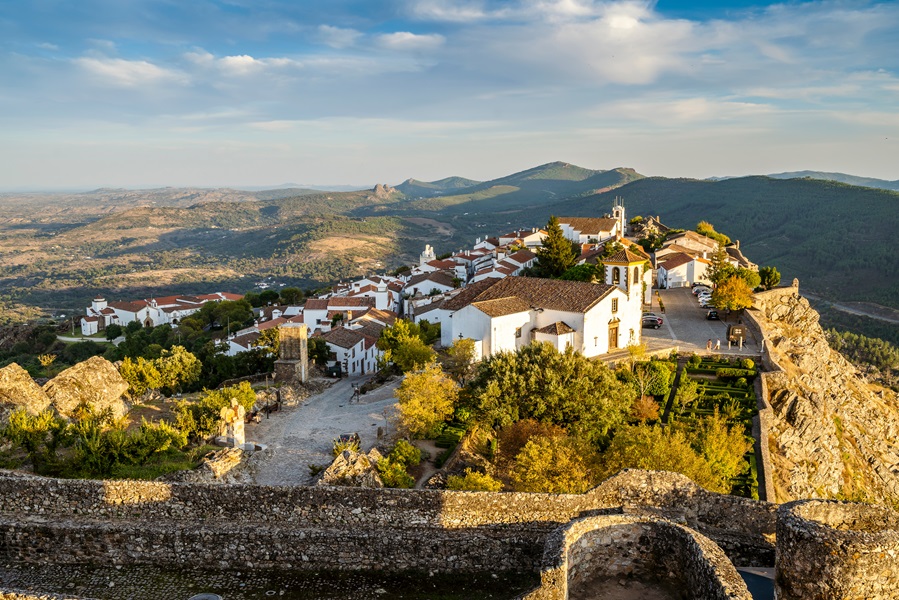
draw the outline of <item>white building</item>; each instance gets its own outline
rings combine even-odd
[[[666,254],[663,259],[657,262],[657,282],[659,288],[665,288],[688,287],[695,283],[708,283],[708,270],[711,265],[709,260],[684,253],[678,253]]]
[[[605,354],[641,340],[642,286],[646,261],[639,257],[632,263],[633,254],[625,250],[607,271],[607,283],[601,284],[545,279],[510,277],[496,281],[485,281],[471,286],[454,298],[444,302],[443,309],[453,313],[450,319],[451,327],[444,326],[441,338],[445,346],[460,338],[474,339],[477,355],[484,357],[503,351],[513,351],[534,341],[547,341],[562,351],[569,346],[589,357]]]

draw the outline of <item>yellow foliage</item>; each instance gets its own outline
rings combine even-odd
[[[439,426],[453,413],[458,396],[458,386],[446,376],[435,362],[430,362],[422,371],[407,374],[405,380],[394,393],[399,402],[399,412],[400,426],[414,438],[424,438],[435,437],[439,432]]]
[[[591,480],[589,470],[589,456],[584,455],[586,448],[582,448],[571,438],[535,436],[528,441],[516,458],[516,463],[510,472],[515,491],[558,493],[583,493],[591,486]]]
[[[469,468],[465,470],[465,476],[452,475],[447,478],[447,489],[461,491],[478,491],[499,492],[502,488],[502,483],[485,473],[480,473]]]

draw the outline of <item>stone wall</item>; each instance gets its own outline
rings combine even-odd
[[[833,501],[798,501],[783,505],[778,512],[777,536],[778,540],[775,584],[777,597],[783,600],[838,600],[842,599],[891,600],[899,599],[899,513],[883,507]]]
[[[662,515],[690,525],[717,541],[737,564],[773,565],[774,505],[706,492],[679,474],[625,470],[584,495],[455,492],[432,490],[381,490],[323,487],[272,487],[124,481],[110,482],[44,479],[36,477],[0,476],[0,560],[69,563],[103,561],[119,564],[180,564],[184,566],[209,566],[210,555],[233,566],[309,569],[424,569],[448,572],[480,571],[485,564],[496,570],[536,571],[541,561],[546,536],[558,526],[579,517],[612,512]]]
[[[523,596],[523,600],[565,600],[571,590],[581,590],[588,593],[593,582],[624,577],[663,582],[699,600],[713,599],[752,600],[745,584],[723,551],[709,539],[690,529],[664,520],[627,516],[599,516],[580,519],[558,529],[547,539],[541,571],[541,583],[538,588]]]

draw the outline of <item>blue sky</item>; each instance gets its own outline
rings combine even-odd
[[[626,165],[648,175],[703,177],[815,169],[899,180],[899,3],[841,1],[780,3],[732,2],[553,0],[392,0],[189,0],[0,0],[0,189],[164,185],[373,184],[398,183],[408,177],[429,180],[455,175],[486,180],[557,159],[600,170]]]

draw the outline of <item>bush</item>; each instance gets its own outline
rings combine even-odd
[[[716,378],[722,379],[750,378],[755,377],[756,373],[753,371],[747,369],[729,368],[720,368],[715,371]]]
[[[750,370],[754,369],[755,365],[754,361],[753,360],[748,358],[745,358],[740,361],[741,366],[745,369]]]
[[[410,476],[403,465],[388,459],[383,459],[377,463],[377,469],[382,481],[386,487],[395,488],[412,488],[415,483],[414,479]]]
[[[693,368],[697,368],[701,364],[702,360],[701,356],[697,354],[693,354],[688,360],[688,365]]]
[[[404,467],[408,467],[416,465],[420,463],[422,458],[421,450],[409,442],[401,439],[395,445],[388,455],[388,459],[393,462],[400,464]]]
[[[332,455],[336,457],[345,451],[349,451],[358,453],[360,450],[359,442],[353,439],[342,440],[334,439],[332,447]]]
[[[465,476],[452,475],[447,478],[447,489],[461,491],[476,491],[499,492],[502,488],[502,483],[485,473],[480,473],[469,468],[465,470]]]
[[[221,422],[221,409],[230,406],[230,401],[232,397],[237,399],[240,405],[248,412],[252,411],[256,398],[256,394],[249,383],[245,381],[237,385],[223,388],[219,390],[204,390],[205,395],[196,402],[192,402],[184,400],[178,402],[175,409],[176,423],[179,429],[192,439],[205,439],[217,433]]]

